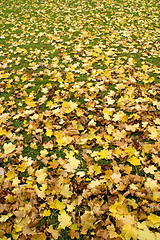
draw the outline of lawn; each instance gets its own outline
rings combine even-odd
[[[69,0],[31,0],[0,0],[0,184],[0,240],[7,240],[71,240],[160,240],[160,104],[160,32],[159,15],[160,3],[156,0]]]

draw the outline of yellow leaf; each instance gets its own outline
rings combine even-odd
[[[110,124],[106,127],[106,129],[108,134],[114,133],[113,132],[114,130],[114,126]]]
[[[157,201],[158,199],[157,195],[154,195],[153,197],[153,201]]]
[[[26,168],[27,168],[27,164],[25,162],[21,162],[23,163],[19,164],[17,170],[21,172],[25,172]]]
[[[14,187],[18,186],[18,185],[21,181],[17,178],[19,177],[16,177],[13,179],[12,186],[16,186]]]
[[[88,186],[92,191],[92,188],[94,192],[94,188],[95,188],[104,182],[102,181],[104,180],[100,180],[96,179],[97,180],[92,180],[88,185]],[[87,180],[87,179],[86,178],[86,180]],[[89,180],[89,179],[88,178],[88,180]]]
[[[65,113],[70,113],[72,110],[70,107],[66,109]]]
[[[15,201],[15,197],[13,195],[9,194],[6,196],[6,198],[7,202],[12,203]]]
[[[150,179],[152,178],[147,178],[146,182],[145,183],[145,187],[149,188],[153,191],[158,189],[159,188],[156,180]]]
[[[39,197],[43,199],[45,196],[45,191],[42,191],[38,189],[38,186],[36,189],[36,192],[38,196]]]
[[[141,165],[140,161],[137,157],[133,156],[130,160],[129,158],[129,162],[133,165],[136,166],[137,165]]]
[[[12,232],[12,237],[14,240],[18,239],[19,236],[20,235],[16,233],[15,229],[13,229]],[[8,238],[4,239],[2,240],[8,240]]]
[[[58,220],[60,223],[58,227],[58,229],[65,229],[65,228],[70,226],[72,224],[71,219],[71,217],[64,211],[58,216]]]
[[[9,88],[11,88],[11,84],[8,82],[6,86],[7,90]]]
[[[83,112],[81,109],[76,109],[77,115],[77,116],[81,117],[79,116],[83,116],[84,113]],[[78,130],[80,130],[79,128]]]
[[[94,172],[95,170],[95,175],[97,175],[101,173],[101,166],[100,166],[97,164],[96,163],[93,167]]]
[[[140,228],[138,231],[138,239],[143,240],[160,240],[155,238],[155,234],[152,232],[146,227],[146,228],[142,230]]]
[[[1,104],[0,106],[0,112],[1,114],[4,110],[3,106]]]
[[[72,193],[69,189],[69,184],[65,184],[67,185],[61,186],[61,194],[66,198],[68,198],[72,196]]]
[[[121,180],[121,174],[119,173],[113,173],[111,176],[111,177],[115,183],[119,183]]]
[[[111,109],[104,108],[103,112],[104,116],[104,117],[106,120],[110,120],[110,116],[112,116],[113,112]]]
[[[129,240],[132,239],[133,240],[137,240],[137,229],[129,224],[125,224],[122,229],[122,233],[125,237],[125,240]]]
[[[10,75],[11,74],[7,73],[0,72],[0,79],[4,78],[8,78]]]
[[[74,157],[70,157],[68,160],[68,164],[64,164],[66,165],[64,166],[67,170],[68,168],[67,172],[71,167],[72,170],[73,168],[73,171],[79,166],[80,162],[79,160]]]
[[[6,215],[1,215],[0,220],[0,222],[6,222],[8,219],[9,218],[14,214],[9,213]]]
[[[134,199],[127,199],[129,205],[133,207],[135,210],[138,206],[138,205]]]
[[[36,144],[37,143],[31,143],[30,146],[31,148],[36,149],[38,148]]]
[[[50,208],[60,210],[58,211],[63,211],[61,210],[65,209],[65,205],[64,202],[60,202],[58,199],[53,200],[55,201],[50,202]]]
[[[36,104],[33,100],[29,99],[26,99],[25,102],[29,107],[35,107],[36,105]]]
[[[110,69],[106,69],[104,72],[104,76],[108,78],[109,77],[111,76],[111,70]]]
[[[84,127],[80,124],[78,124],[77,129],[80,130],[84,130]]]
[[[37,182],[40,184],[42,184],[44,181],[47,175],[46,171],[43,167],[43,169],[37,170],[35,174],[37,178]]]
[[[131,156],[136,152],[136,149],[134,147],[128,146],[125,150],[126,153]]]
[[[51,214],[50,210],[46,210],[45,208],[43,215],[43,217],[48,216],[52,215]]]
[[[47,107],[51,108],[53,106],[53,102],[51,101],[47,101],[46,107]]]
[[[112,137],[110,135],[106,134],[105,133],[104,137],[107,141],[111,141],[112,139]]]
[[[51,122],[48,118],[45,123],[45,125],[47,129],[48,131],[48,129],[52,129],[53,127]]]
[[[8,143],[4,143],[3,149],[4,147],[4,152],[5,154],[9,154],[13,152],[15,149],[15,145],[14,145],[11,143],[6,144]]]
[[[27,80],[27,76],[23,75],[22,76],[21,78],[22,82],[23,82]]]
[[[43,159],[48,153],[49,152],[45,149],[44,149],[40,151],[40,155]]]
[[[107,150],[101,150],[99,153],[101,159],[106,158],[108,157]]]
[[[109,234],[110,238],[116,238],[117,237],[117,233],[115,232],[115,228],[113,224],[112,225],[108,225],[107,227]]]
[[[15,172],[13,171],[8,171],[6,175],[9,180],[12,180],[15,176]]]
[[[148,220],[154,225],[160,226],[160,216],[158,216],[154,214],[151,213],[148,217]]]
[[[122,151],[118,146],[115,150],[115,154],[119,156],[120,156]]]
[[[62,104],[62,108],[63,107],[67,108],[69,105],[69,103],[64,101]]]
[[[46,238],[46,237],[45,233],[39,233],[41,234],[36,234],[31,237],[31,240],[45,240]]]
[[[151,173],[149,174],[154,174],[154,171],[158,170],[157,169],[154,165],[150,165],[152,166],[146,167],[143,169],[146,174]]]
[[[46,136],[47,136],[51,137],[53,135],[53,131],[50,129],[49,128],[46,132]]]
[[[71,225],[70,228],[71,229],[77,231],[75,230],[79,230],[77,223],[75,223]]]
[[[22,227],[16,227],[15,230],[16,232],[20,232],[22,229]]]

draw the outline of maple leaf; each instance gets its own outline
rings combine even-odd
[[[50,210],[46,210],[46,208],[43,213],[43,217],[48,216],[52,215],[51,214]]]
[[[90,229],[94,228],[94,223],[96,219],[95,218],[93,212],[88,211],[84,211],[86,212],[81,216],[81,223],[83,227],[81,232],[82,234],[86,234],[90,228],[92,228]]]
[[[54,135],[55,135],[57,143],[61,146],[66,146],[66,145],[71,143],[73,139],[72,137],[68,136],[62,131],[55,131]]]
[[[54,105],[52,101],[48,101],[46,104],[46,107],[48,107],[52,109],[52,108]]]
[[[4,109],[2,105],[0,103],[0,115],[4,110]]]
[[[150,227],[154,227],[158,228],[160,225],[160,217],[156,215],[151,213],[148,217],[147,220],[148,218]]]
[[[15,176],[15,172],[13,171],[8,171],[6,174],[7,178],[10,180],[12,180]]]
[[[56,200],[50,202],[50,208],[57,209],[61,212],[63,209],[64,211],[65,206],[64,202],[60,202],[58,199],[54,199]]]
[[[9,219],[13,214],[11,213],[6,214],[8,215],[2,215],[0,218],[0,222],[6,222],[8,218]]]
[[[108,120],[112,119],[109,117],[112,116],[113,112],[113,109],[109,109],[105,108],[106,109],[103,109],[104,118],[107,120]]]
[[[75,172],[75,169],[79,166],[80,162],[79,160],[74,157],[70,157],[68,160],[68,163],[64,165],[64,166],[68,172]]]
[[[118,237],[117,236],[117,233],[115,232],[115,228],[113,224],[112,225],[108,225],[107,228],[109,235],[111,239],[114,238]]]
[[[105,180],[101,179],[100,180],[96,179],[97,180],[93,180],[88,184],[88,188],[92,190],[90,191],[93,193],[95,193],[97,187],[105,182]]]
[[[143,169],[146,174],[151,173],[149,174],[154,174],[157,169],[154,165],[150,165],[152,166],[146,167]]]
[[[66,107],[65,108],[69,107],[69,103],[65,101],[62,103],[62,107]]]
[[[121,174],[119,173],[113,173],[111,176],[111,177],[115,183],[117,183],[121,181]]]
[[[48,153],[49,152],[45,149],[44,149],[40,151],[40,155],[43,159]]]
[[[101,159],[106,158],[104,159],[108,158],[108,154],[107,150],[101,150],[99,153]]]
[[[71,219],[71,217],[67,214],[65,210],[63,210],[59,216],[58,214],[58,220],[60,223],[58,227],[58,229],[65,229],[65,228],[70,226],[72,224]]]
[[[17,178],[19,177],[15,177],[12,182],[12,186],[18,186],[18,185],[21,181]]]
[[[59,230],[57,230],[53,229],[53,227],[51,224],[47,229],[48,232],[51,233],[51,234],[53,238],[54,239],[58,239],[60,235]]]
[[[146,227],[146,223],[145,221],[141,223],[138,222],[138,239],[145,240],[153,239],[154,240],[158,240],[155,238],[155,234],[149,230],[147,226]]]
[[[4,148],[4,152],[6,155],[12,153],[15,149],[15,145],[14,145],[11,143],[6,144],[8,143],[4,143],[3,148]]]
[[[53,135],[53,131],[50,129],[49,128],[46,132],[46,136],[47,136],[51,137]]]
[[[128,160],[132,165],[136,166],[137,165],[141,165],[140,159],[136,158],[138,157],[133,156],[132,158]]]
[[[36,103],[31,99],[33,98],[26,98],[25,103],[30,107],[35,107],[36,105]]]
[[[69,190],[69,184],[65,184],[67,185],[62,186],[64,185],[61,186],[61,194],[66,198],[67,198],[71,197],[73,193]]]
[[[136,153],[136,149],[134,147],[130,146],[128,146],[125,150],[126,153],[131,156]]]
[[[3,176],[5,172],[3,168],[1,166],[0,168],[0,176]]]
[[[35,142],[33,143],[31,143],[30,146],[31,148],[36,149],[38,148]]]
[[[39,170],[38,171],[37,169],[35,174],[37,178],[37,182],[40,184],[42,184],[44,181],[47,175],[46,170],[45,168]]]
[[[150,179],[152,178],[147,178],[146,182],[145,183],[145,187],[149,188],[153,191],[158,189],[159,188],[156,180]]]
[[[129,224],[125,224],[122,229],[122,233],[125,237],[126,240],[131,240],[129,239],[137,240],[137,229]]]
[[[45,240],[46,238],[46,237],[45,233],[36,233],[38,234],[34,234],[31,238],[31,240],[38,240],[36,239],[41,240]]]
[[[94,170],[96,175],[100,174],[101,172],[101,166],[100,166],[97,164],[96,163],[93,167],[93,171]]]

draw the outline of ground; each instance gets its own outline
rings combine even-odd
[[[39,0],[1,0],[0,5],[0,144],[0,181],[1,185],[0,198],[0,240],[15,239],[22,240],[78,239],[89,240],[160,240],[160,187],[159,183],[160,179],[160,71],[159,15],[159,2],[154,0],[125,0],[121,1],[115,0],[92,1],[88,0],[69,1]]]

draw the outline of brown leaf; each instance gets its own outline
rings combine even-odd
[[[96,236],[102,238],[100,239],[108,240],[109,235],[108,237],[108,231],[106,230],[101,229],[96,232]]]
[[[74,238],[79,239],[79,233],[78,232],[74,230],[70,230],[69,234],[71,238],[72,239],[76,239]]]
[[[147,218],[147,217],[146,213],[142,210],[140,209],[139,213],[138,211],[138,216],[139,220],[143,220]]]
[[[66,131],[66,134],[70,136],[75,135],[79,135],[79,131],[74,127],[70,126],[66,129],[65,133]]]

